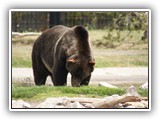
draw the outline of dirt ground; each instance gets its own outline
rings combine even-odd
[[[148,81],[148,68],[146,67],[121,67],[123,68],[119,67],[121,68],[95,68],[94,72],[92,73],[91,82],[90,80],[90,85],[97,85],[101,82],[106,82],[110,84],[124,86],[127,84],[128,85],[140,85]],[[32,68],[12,68],[12,82],[18,82],[28,85],[33,85],[34,83],[33,77],[33,73]],[[50,77],[48,77],[46,83],[48,85],[53,85],[51,80]],[[71,86],[71,82],[70,80],[71,76],[69,73],[67,80],[68,78],[67,85]],[[128,87],[127,85],[126,87]]]

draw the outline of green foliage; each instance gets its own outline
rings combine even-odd
[[[101,28],[113,30],[114,29],[123,30],[127,29],[128,30],[146,30],[148,27],[148,13],[146,12],[136,12],[132,11],[130,12],[70,12],[62,13],[63,15],[64,13],[67,18],[65,19],[67,20],[66,23],[69,24],[75,19],[74,24],[81,24],[85,26],[90,29],[94,29]],[[105,25],[102,24],[106,23],[105,24]]]
[[[118,94],[121,95],[125,93],[126,92],[122,89],[114,88],[108,88],[100,86],[90,86],[74,87],[66,86],[62,87],[46,86],[38,86],[24,87],[13,85],[12,86],[12,98],[17,99],[29,99],[27,100],[34,99],[34,100],[36,99],[38,100],[47,98],[48,97],[64,97],[62,96],[73,97],[85,96],[88,97],[100,97],[109,96],[114,94]]]
[[[43,100],[49,97],[65,97],[63,96],[70,97],[96,97],[100,98],[113,95],[114,94],[122,95],[126,93],[126,90],[118,88],[108,88],[100,86],[86,86],[78,87],[64,86],[60,87],[48,86],[28,86],[23,87],[15,84],[13,85],[12,86],[12,98],[15,99],[19,99],[28,100],[32,101]],[[148,97],[148,90],[140,89],[138,89],[138,93],[142,96],[144,97]]]
[[[148,97],[148,89],[143,89],[139,88],[138,91],[138,92],[141,96]]]
[[[100,12],[96,11],[90,12],[84,11],[86,12],[79,11],[81,12],[58,12],[59,16],[58,14],[57,18],[54,18],[56,22],[53,24],[52,25],[47,22],[51,17],[50,14],[50,12],[31,12],[27,11],[19,12],[14,11],[13,13],[12,11],[12,25],[13,31],[23,32],[26,31],[34,32],[35,31],[42,31],[48,28],[48,27],[60,24],[72,27],[76,25],[82,25],[88,28],[89,30],[94,29],[106,29],[115,30],[113,29],[122,30],[131,30],[129,31],[136,30],[148,30],[148,12],[142,11],[143,12],[127,11],[108,11]],[[44,22],[39,21],[38,19],[40,19]]]
[[[98,86],[85,86],[76,88],[72,87],[61,87],[57,89],[60,90],[62,93],[69,94],[67,93],[72,94],[76,94],[81,95],[81,94],[85,95],[89,95],[89,94],[97,96],[103,96],[107,95],[109,96],[114,94],[118,94],[120,95],[124,94],[124,90],[115,88],[109,88]]]
[[[116,28],[120,30],[128,29],[129,30],[144,30],[148,29],[148,13],[146,12],[119,12],[119,14],[115,16],[114,21],[114,28]]]
[[[14,57],[12,60],[12,67],[32,67],[31,59],[20,57]]]

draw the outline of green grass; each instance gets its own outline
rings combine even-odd
[[[121,95],[125,93],[125,90],[117,88],[108,88],[100,86],[92,86],[74,87],[66,86],[61,87],[47,86],[37,86],[25,87],[13,85],[12,88],[12,98],[16,99],[33,100],[41,100],[45,99],[49,97],[65,97],[63,96],[70,97],[100,97],[109,96],[114,94],[118,94]]]
[[[12,67],[31,67],[32,66],[31,61],[32,60],[21,57],[14,57],[16,58],[12,58]]]
[[[148,90],[146,89],[142,89],[140,88],[137,90],[138,92],[141,96],[148,97]]]
[[[24,87],[16,85],[12,85],[12,98],[15,99],[21,99],[31,101],[40,101],[45,99],[49,97],[84,97],[101,98],[108,96],[110,96],[114,94],[122,95],[126,93],[126,91],[125,89],[115,88],[108,88],[100,86],[88,86],[78,87],[64,86],[60,87],[48,86],[29,86],[31,87],[26,86]],[[147,90],[139,89],[137,90],[140,95],[144,97],[148,97],[148,92]]]

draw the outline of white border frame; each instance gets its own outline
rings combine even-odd
[[[150,111],[151,109],[151,10],[149,9],[10,9],[9,12],[9,110],[12,111]],[[149,13],[149,27],[148,25],[149,33],[149,44],[148,53],[149,51],[148,57],[149,63],[148,61],[149,66],[148,70],[149,74],[148,72],[149,92],[149,104],[148,109],[137,109],[139,108],[131,109],[98,109],[65,109],[49,109],[43,108],[45,109],[34,108],[24,109],[18,108],[20,109],[11,108],[12,106],[12,102],[11,94],[12,88],[11,84],[12,78],[12,66],[11,62],[12,52],[12,40],[11,17],[11,12],[15,12],[16,11],[25,11],[32,12],[30,11],[45,12],[51,12],[49,11],[58,12],[81,12],[79,11],[86,12],[84,11],[89,12],[106,12],[113,11],[111,12],[122,11],[120,12],[125,11],[123,12],[135,11],[139,12],[141,11],[145,11]]]

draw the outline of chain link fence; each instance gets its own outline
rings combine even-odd
[[[145,12],[26,12],[28,11],[22,12],[14,12],[16,11],[12,12],[12,31],[15,32],[38,32],[43,31],[48,28],[52,27],[59,24],[67,26],[72,27],[76,25],[82,25],[88,28],[89,29],[121,29],[119,30],[128,29],[144,29],[147,28],[148,22],[148,14]]]

